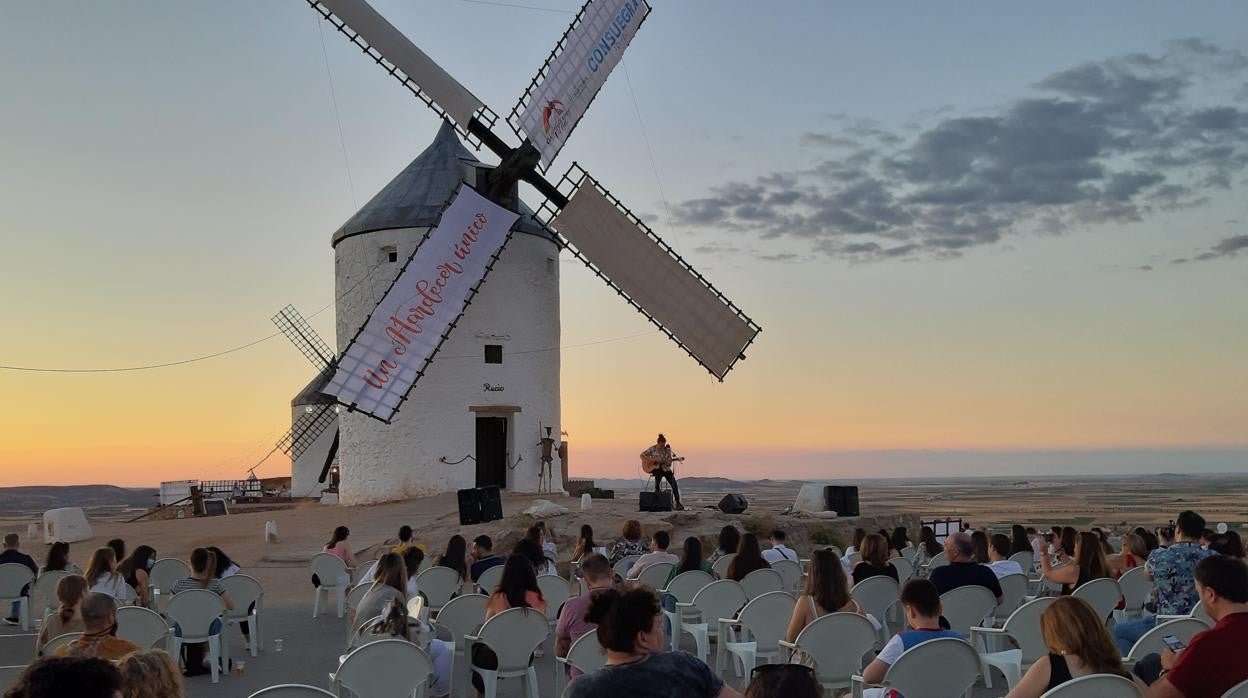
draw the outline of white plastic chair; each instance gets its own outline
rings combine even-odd
[[[571,596],[569,584],[566,579],[556,575],[539,575],[536,580],[546,603],[546,615],[549,626],[553,629],[557,623],[559,610],[562,606]]]
[[[116,614],[117,626],[117,637],[131,642],[143,649],[154,648],[167,649],[172,635],[172,629],[164,618],[157,612],[137,606],[119,607]]]
[[[1092,580],[1081,585],[1072,592],[1072,596],[1083,599],[1089,603],[1104,624],[1108,621],[1114,609],[1122,599],[1122,593],[1118,582],[1108,578],[1101,578]]]
[[[448,567],[434,566],[418,574],[416,578],[417,587],[425,596],[427,604],[432,614],[436,617],[438,611],[460,591],[462,586],[462,579],[458,571]]]
[[[613,565],[613,572],[615,576],[621,579],[626,579],[629,571],[634,563],[640,558],[640,555],[629,555],[622,558]]]
[[[917,548],[910,546],[900,551],[901,557],[909,562],[913,565],[918,553]]]
[[[1021,551],[1012,555],[1008,559],[1018,563],[1021,567],[1025,575],[1028,575],[1034,571],[1034,553],[1030,551]]]
[[[210,632],[213,621],[222,617],[226,610],[224,602],[216,593],[203,589],[193,589],[178,593],[170,599],[165,614],[171,624],[176,624],[180,627],[182,636],[174,635],[170,640],[170,653],[175,657],[179,657],[182,643],[209,643],[206,658],[210,661],[212,682],[216,684],[219,680],[220,665],[224,657],[222,649],[222,637],[220,632],[214,634]]]
[[[949,623],[951,629],[960,633],[965,637],[969,635],[970,628],[984,623],[986,619],[993,615],[997,604],[995,595],[987,588],[975,585],[954,588],[941,596],[942,614]]]
[[[368,643],[351,651],[342,662],[337,671],[329,675],[337,695],[342,696],[344,688],[356,696],[371,698],[425,698],[433,670],[433,664],[427,654],[413,643],[397,638],[387,638]]]
[[[192,576],[188,563],[176,558],[160,558],[154,562],[149,574],[148,588],[160,589],[162,594],[169,595],[174,584],[178,581]]]
[[[663,592],[672,596],[677,604],[690,602],[698,592],[716,580],[712,575],[700,570],[683,572],[672,579]],[[681,635],[681,629],[683,621],[698,622],[698,615],[695,610],[687,609],[679,609],[673,612],[663,608],[663,613],[670,625],[670,639],[672,651],[677,651]]]
[[[863,669],[862,659],[874,646],[877,640],[877,632],[873,624],[865,616],[848,612],[838,612],[825,615],[814,620],[801,630],[793,643],[780,641],[779,645],[794,651],[800,651],[814,661],[818,680],[825,689],[849,688],[852,676]]]
[[[787,559],[783,559],[771,564],[771,568],[781,576],[784,590],[789,591],[796,591],[801,583],[802,575],[801,565],[796,561]]]
[[[881,626],[878,632],[878,646],[882,646],[888,640],[889,634],[887,620],[890,610],[898,603],[900,595],[900,585],[890,577],[881,575],[865,579],[852,587],[851,596],[864,610],[878,620]]]
[[[656,563],[646,567],[638,577],[638,581],[651,587],[656,590],[662,589],[666,584],[667,580],[675,566],[673,563]]]
[[[319,612],[321,592],[325,593],[327,604],[331,593],[336,594],[337,604],[337,618],[343,618],[345,611],[345,596],[346,590],[340,580],[343,575],[347,575],[347,565],[341,558],[328,553],[322,552],[316,554],[311,558],[310,565],[311,573],[317,576],[321,585],[315,588],[313,618],[317,617]]]
[[[477,588],[479,592],[487,596],[491,595],[496,591],[503,574],[503,565],[495,565],[482,572],[477,581]]]
[[[969,638],[979,653],[986,688],[992,688],[990,667],[997,667],[1005,677],[1010,691],[1016,686],[1023,674],[1035,661],[1048,654],[1048,649],[1044,642],[1041,630],[1041,615],[1055,599],[1051,597],[1041,597],[1024,604],[1007,617],[1002,628],[971,627]],[[989,639],[1008,638],[1015,644],[1016,648],[990,652]]]
[[[462,654],[465,650],[465,636],[472,634],[484,623],[485,609],[488,600],[488,596],[477,594],[465,594],[450,600],[441,610],[435,623],[437,627],[446,629],[450,633],[457,654]]]
[[[912,561],[904,557],[889,559],[889,563],[897,570],[900,584],[904,584],[915,575],[915,568]]]
[[[18,602],[18,617],[23,631],[30,629],[30,609],[29,598],[21,593],[23,588],[35,581],[35,575],[27,566],[17,563],[0,564],[0,604],[6,605]]]
[[[534,651],[543,644],[550,630],[545,615],[529,608],[512,608],[498,614],[486,621],[478,634],[464,637],[470,646],[474,643],[482,643],[494,651],[498,660],[497,669],[486,669],[478,667],[471,662],[471,651],[467,677],[471,691],[471,676],[474,671],[482,676],[485,698],[496,698],[498,679],[519,677],[524,679],[528,698],[538,698],[538,678],[531,661]]]
[[[732,618],[749,600],[741,584],[731,580],[718,580],[701,589],[689,603],[677,602],[677,614],[684,610],[696,611],[697,615],[692,619],[687,615],[681,619],[679,631],[689,633],[694,639],[699,659],[706,663],[709,656],[709,641],[718,634],[718,618]],[[678,646],[679,640],[674,636],[674,641]],[[672,634],[676,636],[676,627]]]
[[[1248,681],[1244,681],[1233,687],[1223,694],[1221,698],[1248,698]]]
[[[59,648],[66,645],[82,636],[82,632],[72,632],[56,636],[48,641],[41,650],[40,656],[53,656]]]
[[[737,676],[747,676],[759,657],[773,663],[777,662],[781,651],[780,642],[784,637],[797,600],[789,593],[784,591],[775,591],[762,594],[749,601],[735,618],[722,617],[718,619],[719,640],[717,647],[715,670],[721,674],[725,671],[725,659],[729,653],[738,661],[743,669],[738,670]],[[738,626],[748,633],[750,640],[738,639],[733,630]]]
[[[321,688],[300,684],[281,684],[262,689],[251,694],[248,698],[322,698],[327,696],[333,698],[334,694]]]
[[[1204,609],[1203,601],[1198,601],[1192,610],[1190,617],[1205,621],[1211,628],[1215,623]]]
[[[1123,661],[1128,668],[1147,655],[1153,653],[1161,653],[1165,646],[1161,639],[1168,635],[1173,635],[1186,645],[1198,633],[1204,631],[1212,627],[1203,620],[1189,617],[1160,623],[1146,633],[1137,641]]]
[[[364,582],[354,586],[346,593],[345,600],[346,607],[349,611],[357,609],[360,602],[372,587],[372,582]]]
[[[949,564],[946,553],[942,550],[942,551],[933,556],[923,567],[926,574],[930,574],[930,571],[939,567]]]
[[[1080,677],[1064,683],[1042,694],[1041,698],[1139,698],[1143,695],[1134,682],[1121,676],[1110,674],[1092,674]]]
[[[227,625],[237,625],[245,621],[249,624],[249,641],[248,648],[251,656],[256,658],[261,647],[260,636],[260,626],[258,618],[263,605],[264,591],[259,581],[249,575],[237,574],[221,580],[234,605],[234,609],[226,612],[225,619]]]
[[[423,596],[419,595],[408,599],[406,606],[408,618],[420,621],[427,621],[428,617],[428,610],[425,606],[425,600]]]
[[[39,617],[45,616],[50,612],[55,612],[59,605],[55,590],[59,580],[72,575],[68,572],[61,570],[46,571],[38,575],[30,589],[30,599],[31,608],[39,610]]]
[[[1003,594],[1003,601],[997,606],[994,616],[998,623],[1002,622],[1018,609],[1023,602],[1029,589],[1029,578],[1024,574],[1011,574],[999,579]]]
[[[748,599],[753,599],[767,593],[784,590],[783,580],[779,573],[772,569],[766,568],[752,571],[743,578],[740,583],[745,592]]]
[[[555,668],[555,696],[562,696],[567,682],[567,672],[569,666],[574,667],[583,673],[591,673],[606,665],[606,652],[599,642],[595,630],[589,630],[573,642],[569,649],[566,657],[556,657]]]
[[[928,640],[907,650],[889,667],[880,686],[893,689],[905,695],[950,697],[966,695],[977,680],[980,670],[979,657],[970,644],[961,639],[946,637]],[[862,698],[865,682],[861,676],[855,675],[853,679],[853,698]]]
[[[727,571],[732,561],[735,557],[737,553],[729,553],[716,560],[712,567],[712,571],[718,579],[725,579],[727,576]]]
[[[1134,616],[1139,616],[1143,614],[1143,607],[1154,586],[1153,582],[1147,578],[1144,567],[1140,565],[1126,571],[1118,580],[1119,585],[1125,602],[1125,608],[1114,610],[1113,614],[1116,622],[1122,622]]]

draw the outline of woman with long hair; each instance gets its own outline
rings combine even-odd
[[[1042,551],[1041,560],[1041,569],[1043,577],[1049,581],[1062,585],[1061,596],[1068,596],[1079,586],[1095,579],[1112,577],[1112,571],[1105,556],[1098,537],[1090,532],[1078,533],[1072,563],[1053,568],[1047,549]]]
[[[887,576],[899,582],[899,572],[888,561],[888,545],[884,538],[877,534],[870,534],[863,539],[861,557],[858,563],[854,565],[852,573],[853,584],[857,584],[866,579],[876,576]]]
[[[865,616],[865,612],[852,598],[850,585],[840,558],[835,551],[826,548],[813,551],[809,566],[809,572],[803,594],[796,603],[786,634],[786,641],[793,643],[802,629],[819,617],[836,612],[853,612]]]
[[[216,559],[216,566],[214,574],[218,578],[226,578],[241,573],[241,566],[234,561],[223,551],[218,547],[209,545],[207,549],[213,553]]]
[[[1064,597],[1055,600],[1041,615],[1041,632],[1049,654],[1037,660],[1009,694],[1007,698],[1037,698],[1048,691],[1075,678],[1092,674],[1114,674],[1136,680],[1124,671],[1121,655],[1105,627],[1105,620],[1097,617],[1096,611],[1082,598]],[[1088,542],[1104,555],[1095,534],[1085,534],[1094,539]],[[1137,681],[1143,690],[1148,688]]]
[[[1010,542],[1010,556],[1021,552],[1034,553],[1033,547],[1027,536],[1026,528],[1020,524],[1015,524],[1011,526]]]
[[[1059,541],[1060,541],[1059,552],[1059,557],[1074,558],[1076,554],[1075,550],[1079,534],[1073,527],[1061,527]]]
[[[106,594],[121,602],[127,602],[130,597],[130,591],[123,576],[117,573],[114,548],[108,547],[103,547],[96,550],[89,561],[85,576],[91,591]]]
[[[823,698],[824,690],[818,679],[814,668],[795,664],[767,664],[756,667],[752,672],[752,678],[744,694],[744,698]]]
[[[454,570],[460,575],[461,583],[468,580],[467,545],[465,538],[461,535],[455,534],[448,541],[445,551],[438,559],[437,566],[446,567]]]
[[[546,574],[551,575],[557,574],[556,562],[557,552],[555,547],[548,539],[548,533],[544,523],[540,521],[526,530],[525,538],[533,543],[541,554],[541,559],[535,561],[535,571],[540,575]]]
[[[41,656],[43,648],[48,641],[60,635],[73,632],[83,632],[84,626],[81,611],[81,604],[89,592],[88,584],[84,576],[70,575],[59,580],[55,588],[58,605],[57,611],[46,619],[36,641],[36,656]]]
[[[912,542],[908,536],[907,528],[903,526],[895,528],[889,541],[890,550],[896,553],[893,557],[901,556],[903,552],[912,546]]]
[[[989,544],[989,540],[987,534],[981,530],[976,530],[971,533],[972,544],[974,552],[973,555],[976,562],[980,564],[988,564],[990,561],[988,552]]]
[[[927,525],[921,527],[918,549],[918,553],[915,561],[916,565],[927,564],[934,557],[943,551],[943,546],[937,540],[933,529]]]
[[[596,553],[606,556],[607,552],[607,547],[598,545],[594,538],[594,532],[592,526],[587,523],[581,526],[579,538],[573,554],[573,561],[578,562],[587,555]]]
[[[862,544],[867,534],[864,528],[860,527],[854,528],[851,545],[845,550],[845,556],[847,557],[856,553],[861,554]]]
[[[1122,549],[1120,553],[1107,556],[1107,561],[1115,577],[1119,577],[1129,570],[1141,565],[1147,560],[1149,552],[1143,537],[1135,533],[1127,533],[1122,540]]]
[[[487,602],[484,616],[486,621],[503,611],[514,608],[523,608],[545,614],[547,606],[537,582],[536,573],[530,560],[523,555],[514,553],[506,559],[497,590],[490,596]],[[476,666],[486,669],[497,669],[497,656],[494,651],[484,644],[474,644],[471,649],[472,662]],[[472,672],[471,682],[479,693],[484,693],[484,683],[478,673]]]
[[[640,522],[629,518],[623,525],[621,539],[614,543],[608,556],[609,561],[613,566],[623,558],[635,555],[640,556],[650,552],[648,543],[642,540],[642,530]]]
[[[361,626],[384,612],[387,603],[394,601],[406,608],[407,598],[406,592],[408,575],[403,557],[397,553],[387,552],[379,559],[374,578],[368,590],[356,606],[355,615],[351,622],[351,635],[354,636]]]
[[[703,546],[700,539],[695,536],[685,538],[682,554],[679,562],[671,571],[668,578],[669,582],[681,573],[696,570],[712,574],[712,565],[702,557]]]
[[[156,550],[150,546],[140,545],[119,565],[117,571],[124,577],[126,582],[137,591],[140,605],[150,606],[149,573],[156,559]]]
[[[340,586],[348,586],[351,582],[351,573],[357,566],[357,561],[347,541],[350,534],[348,527],[344,526],[339,526],[334,529],[330,539],[322,548],[322,552],[328,553],[340,558],[348,569],[340,575],[336,583]],[[315,586],[320,586],[321,582],[316,574],[312,574],[312,581]]]
[[[122,678],[123,685],[121,698],[180,698],[184,695],[182,677],[170,653],[160,649],[148,649],[134,652],[122,658],[118,665]]]
[[[215,576],[216,568],[215,553],[203,547],[193,549],[190,559],[191,576],[176,581],[170,590],[173,595],[192,590],[208,590],[220,596],[227,610],[234,610],[234,603],[220,580]],[[184,675],[193,676],[208,672],[210,670],[202,665],[202,659],[207,643],[188,643],[183,646],[187,648]],[[218,618],[213,623],[210,629],[210,634],[220,632],[221,622]],[[181,637],[181,629],[175,622],[174,631],[176,636]],[[222,669],[228,671],[228,665]]]
[[[126,554],[127,549],[125,541],[119,538],[110,539],[105,545],[114,551],[115,560],[120,561],[126,559],[127,555]]]
[[[762,556],[759,542],[756,535],[752,533],[745,533],[742,537],[736,555],[729,564],[726,575],[728,579],[740,582],[749,573],[759,569],[769,569],[770,565]]]
[[[65,571],[73,574],[80,575],[82,570],[69,561],[69,557],[70,547],[68,542],[56,541],[50,547],[46,556],[45,563],[39,570],[39,574],[50,571]]]
[[[740,543],[740,533],[733,525],[725,525],[719,532],[718,537],[717,548],[710,556],[707,561],[713,565],[718,560],[726,555],[735,553]]]

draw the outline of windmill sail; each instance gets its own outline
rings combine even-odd
[[[723,379],[761,329],[689,265],[643,223],[608,193],[588,174],[575,165],[564,179],[569,182],[575,177],[576,189],[565,206],[552,218],[551,224],[571,245],[577,256],[717,378]]]
[[[313,329],[299,312],[290,303],[270,319],[318,370],[323,372],[328,370],[334,361],[334,354],[327,344]]]
[[[468,124],[476,113],[484,108],[484,104],[414,44],[364,0],[307,0],[312,7],[370,55],[380,64],[438,113],[454,120],[462,134],[467,134]]]

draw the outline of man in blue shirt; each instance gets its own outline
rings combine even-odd
[[[956,588],[966,586],[982,586],[992,592],[999,605],[1003,599],[1003,592],[996,574],[988,567],[977,562],[974,557],[974,547],[971,537],[964,533],[952,533],[945,539],[944,548],[949,564],[932,569],[928,576],[940,595]]]
[[[470,568],[470,577],[473,582],[477,582],[482,573],[491,568],[503,564],[506,559],[492,553],[492,541],[489,536],[479,535],[474,540],[470,553],[474,561]]]
[[[877,684],[882,681],[889,668],[904,652],[925,641],[945,637],[964,639],[959,632],[940,628],[942,609],[940,594],[934,584],[928,580],[914,579],[907,583],[901,593],[900,599],[910,629],[893,636],[877,656],[864,670],[862,676],[867,683]]]
[[[1168,547],[1155,550],[1150,554],[1145,564],[1145,577],[1154,581],[1156,592],[1156,613],[1163,615],[1189,615],[1199,598],[1195,585],[1195,568],[1200,561],[1217,553],[1201,548],[1198,541],[1205,527],[1205,519],[1195,512],[1188,510],[1179,514],[1176,521],[1175,542]],[[1156,624],[1156,617],[1151,616],[1117,624],[1114,630],[1115,641],[1125,657],[1136,642]]]

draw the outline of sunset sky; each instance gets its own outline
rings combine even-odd
[[[720,384],[568,255],[563,261],[563,427],[570,435],[575,474],[632,477],[638,452],[661,429],[689,459],[682,472],[745,478],[1239,470],[1248,460],[1248,10],[1245,2],[904,5],[653,1],[654,10],[552,170],[580,162],[764,328],[745,360]],[[269,317],[290,302],[333,344],[331,233],[432,140],[439,119],[297,0],[162,3],[6,2],[0,38],[0,366],[49,368],[108,368],[172,362],[233,348],[274,334]],[[0,485],[101,482],[145,486],[169,479],[242,477],[289,426],[289,400],[307,382],[312,367],[279,335],[213,360],[141,372],[55,373],[0,370]],[[497,112],[507,114],[570,20],[575,1],[525,0],[523,9],[477,0],[372,0],[377,8]],[[280,453],[260,466],[259,475],[289,474]]]

